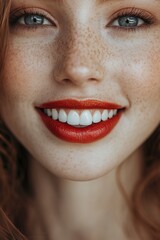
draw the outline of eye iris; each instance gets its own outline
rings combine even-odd
[[[29,15],[25,17],[24,20],[25,24],[28,25],[42,25],[44,21],[44,17],[39,15]]]
[[[136,17],[127,16],[123,16],[119,18],[118,22],[120,26],[125,27],[134,27],[138,25],[138,18]]]

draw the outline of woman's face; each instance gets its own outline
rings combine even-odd
[[[106,0],[57,0],[12,0],[10,23],[9,46],[6,58],[5,74],[0,84],[0,111],[2,118],[9,128],[22,144],[26,147],[33,157],[54,174],[70,179],[81,180],[93,179],[103,175],[118,165],[140,148],[140,147],[157,127],[160,121],[160,0]],[[59,120],[52,120],[57,118],[57,112],[53,110],[52,117],[46,115],[51,113],[51,109],[58,110]],[[123,109],[113,118],[111,108],[115,113],[118,108]],[[67,99],[78,100],[77,105]],[[106,103],[93,106],[98,101]],[[84,104],[83,100],[97,100],[88,102]],[[101,123],[92,123],[93,121],[98,122],[104,117]],[[106,114],[111,114],[108,120]],[[116,104],[111,106],[108,102]]]

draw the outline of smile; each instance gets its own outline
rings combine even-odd
[[[44,113],[49,117],[50,117],[54,120],[58,120],[59,122],[66,123],[72,126],[77,127],[84,127],[92,125],[94,123],[98,123],[102,121],[105,121],[112,118],[117,115],[118,111],[117,109],[113,110],[85,110],[61,109],[44,109]]]
[[[69,142],[80,143],[90,143],[98,140],[104,137],[111,132],[118,122],[122,114],[122,110],[124,110],[124,108],[116,104],[103,102],[95,100],[89,100],[81,101],[69,99],[53,102],[43,104],[37,108],[43,122],[48,129],[57,137],[61,139]]]

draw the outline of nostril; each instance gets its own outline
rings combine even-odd
[[[96,83],[100,81],[99,80],[95,78],[89,78],[88,81],[94,83],[92,82]]]
[[[71,84],[73,81],[68,78],[65,78],[61,81],[65,84]],[[93,78],[89,78],[87,82],[91,82],[96,84],[98,81],[97,79]],[[78,83],[78,79],[77,78],[77,82],[76,79],[73,80],[75,81]],[[86,82],[81,82],[81,84],[84,83]]]
[[[72,80],[65,78],[67,79],[63,79],[63,82],[66,83],[70,83],[71,81]]]

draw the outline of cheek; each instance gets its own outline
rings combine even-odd
[[[155,45],[149,41],[144,44],[145,45],[136,46],[132,49],[126,49],[122,54],[123,62],[124,63],[120,62],[120,66],[119,81],[129,100],[131,106],[136,106],[141,107],[141,110],[144,110],[144,108],[151,109],[155,107],[160,110],[160,51],[159,42],[155,43]]]
[[[11,44],[6,57],[6,63],[4,73],[4,78],[1,83],[1,87],[2,91],[1,92],[3,97],[15,102],[19,100],[22,102],[27,100],[29,101],[33,101],[33,99],[40,90],[43,89],[43,85],[45,86],[47,79],[51,72],[51,67],[53,64],[51,57],[50,50],[50,46],[43,43],[39,44],[35,44],[23,43],[23,40],[22,43],[13,43]]]

